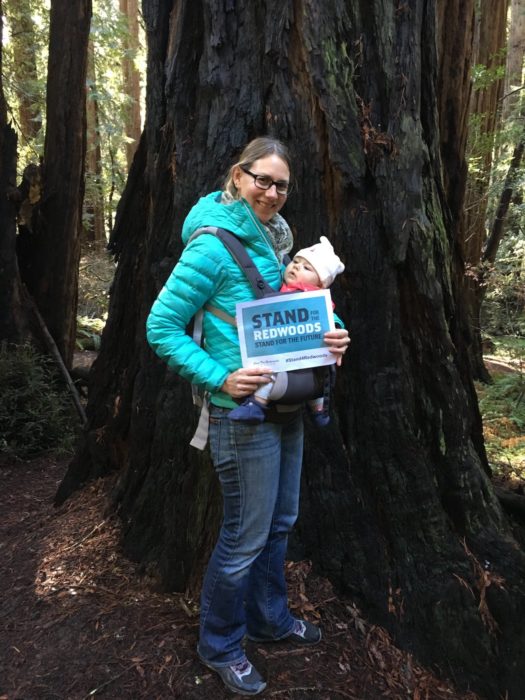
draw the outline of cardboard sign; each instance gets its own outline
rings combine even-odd
[[[244,367],[268,367],[277,372],[336,363],[336,359],[323,340],[324,333],[335,328],[330,293],[327,289],[318,291],[292,293],[236,304],[236,311],[242,361]]]

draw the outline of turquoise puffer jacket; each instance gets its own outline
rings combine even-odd
[[[232,232],[240,238],[257,267],[270,285],[277,290],[281,287],[283,266],[275,253],[267,232],[257,219],[251,208],[244,200],[221,203],[221,192],[215,192],[199,200],[189,213],[183,225],[182,239],[186,246],[181,257],[153,305],[147,321],[147,339],[157,355],[167,362],[168,366],[193,384],[200,385],[212,394],[211,401],[219,406],[232,407],[237,406],[232,398],[219,390],[228,375],[242,366],[237,331],[234,326],[205,310],[203,320],[204,344],[200,348],[185,331],[196,312],[208,303],[235,317],[235,305],[239,302],[253,300],[255,296],[242,271],[219,240],[212,235],[202,234],[189,241],[195,230],[207,226],[222,227]]]

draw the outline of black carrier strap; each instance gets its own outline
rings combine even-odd
[[[277,295],[281,292],[275,290],[267,283],[254,263],[240,240],[230,231],[217,227],[203,227],[194,232],[189,240],[206,233],[213,235],[220,239],[223,244],[245,275],[257,298],[260,299]],[[193,403],[202,407],[198,425],[190,445],[201,450],[205,448],[208,438],[209,412],[208,407],[209,397],[200,397],[198,388],[192,384]],[[195,315],[193,339],[200,346],[202,339],[202,325],[203,309]],[[229,323],[235,325],[235,319],[221,310],[208,306],[208,310]],[[284,256],[283,263],[288,264],[289,256]]]
[[[219,238],[232,257],[243,271],[253,290],[258,299],[279,294],[279,290],[274,290],[266,281],[254,263],[243,244],[236,235],[225,229],[218,227],[205,227],[198,230],[195,234],[209,233]]]

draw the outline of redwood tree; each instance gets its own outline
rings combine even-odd
[[[85,112],[85,93],[88,40],[91,15],[91,0],[52,0],[51,5],[48,71],[46,104],[46,128],[43,169],[43,192],[38,214],[34,219],[30,239],[24,247],[24,280],[38,307],[67,365],[71,363],[75,340],[78,279],[78,266],[80,255],[86,123]]]
[[[502,115],[503,123],[516,116],[519,106],[520,95],[522,91],[523,65],[525,53],[525,0],[510,0],[510,13],[509,32],[507,44],[506,65],[504,96]]]
[[[489,182],[492,164],[493,148],[497,129],[500,123],[500,102],[503,95],[506,37],[506,25],[508,0],[481,0],[477,14],[477,24],[473,63],[481,67],[486,77],[472,94],[471,113],[477,120],[470,136],[470,156],[477,159],[476,173],[471,176],[465,204],[467,208],[467,223],[464,247],[466,260],[474,265],[478,265],[485,237],[485,222],[487,206]]]
[[[87,433],[56,498],[60,501],[85,480],[119,469],[115,503],[125,522],[124,547],[131,557],[156,564],[168,590],[196,586],[217,523],[220,505],[208,457],[187,447],[194,426],[188,386],[155,358],[145,342],[144,325],[149,308],[181,251],[180,230],[185,215],[198,196],[214,187],[247,140],[259,134],[274,133],[291,146],[297,187],[284,209],[300,248],[327,233],[346,264],[346,272],[333,290],[337,309],[350,327],[353,343],[338,376],[335,419],[326,432],[308,431],[301,513],[293,552],[313,558],[318,569],[365,607],[370,618],[388,627],[401,644],[463,685],[469,684],[488,698],[519,698],[525,684],[523,631],[525,556],[490,484],[475,393],[466,358],[466,321],[458,298],[462,264],[453,234],[457,229],[442,180],[438,115],[437,11],[433,0],[384,3],[379,0],[317,2],[313,0],[223,3],[143,0],[149,50],[146,127],[128,180],[110,244],[119,262],[102,349],[92,375]]]
[[[463,205],[464,213],[464,224],[460,239],[467,270],[465,281],[465,296],[469,319],[469,359],[475,380],[488,381],[489,375],[483,362],[483,355],[480,318],[481,307],[485,286],[482,271],[479,267],[482,260],[482,252],[486,237],[486,222],[489,188],[496,134],[501,122],[501,98],[503,94],[505,57],[507,8],[509,0],[481,0],[477,4],[472,63],[477,66],[483,77],[472,92],[470,108],[471,131],[468,146],[469,156],[473,164]]]
[[[141,132],[140,79],[140,74],[135,65],[135,61],[139,47],[139,19],[138,0],[119,0],[119,7],[126,21],[127,29],[123,42],[122,70],[124,91],[128,98],[125,119],[125,131],[129,141],[126,145],[126,153],[127,163],[129,168],[138,145]]]
[[[88,49],[86,116],[86,192],[84,203],[85,212],[87,219],[85,226],[85,239],[101,246],[107,243],[105,232],[103,180],[99,112],[97,92],[97,78],[93,43],[90,39]]]
[[[2,78],[2,4],[0,0],[0,340],[6,340],[11,343],[22,343],[30,337],[30,310],[20,277],[16,253],[16,195],[17,139],[16,134],[8,120]]]

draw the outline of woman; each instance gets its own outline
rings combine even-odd
[[[244,274],[216,236],[202,234],[187,242],[195,231],[206,226],[218,226],[233,232],[242,242],[265,279],[278,291],[282,282],[282,256],[292,248],[293,240],[289,227],[279,213],[290,191],[290,158],[282,142],[264,136],[249,143],[228,174],[223,192],[215,192],[199,200],[185,220],[182,237],[186,246],[179,261],[152,308],[147,324],[148,340],[155,352],[183,377],[211,392],[209,433],[211,454],[222,488],[224,503],[224,521],[203,582],[198,653],[204,664],[218,673],[229,690],[253,696],[266,688],[264,680],[248,660],[241,644],[244,636],[259,642],[284,640],[303,645],[315,644],[322,638],[319,628],[306,621],[294,619],[288,609],[284,566],[288,534],[297,518],[303,445],[302,407],[281,407],[269,421],[253,426],[228,420],[227,413],[238,404],[233,399],[243,399],[268,382],[269,368],[242,368],[236,328],[209,310],[203,317],[204,347],[200,347],[185,333],[188,324],[197,311],[207,305],[234,316],[236,303],[255,298]],[[339,329],[326,334],[324,339],[339,364],[349,342],[347,330]]]

